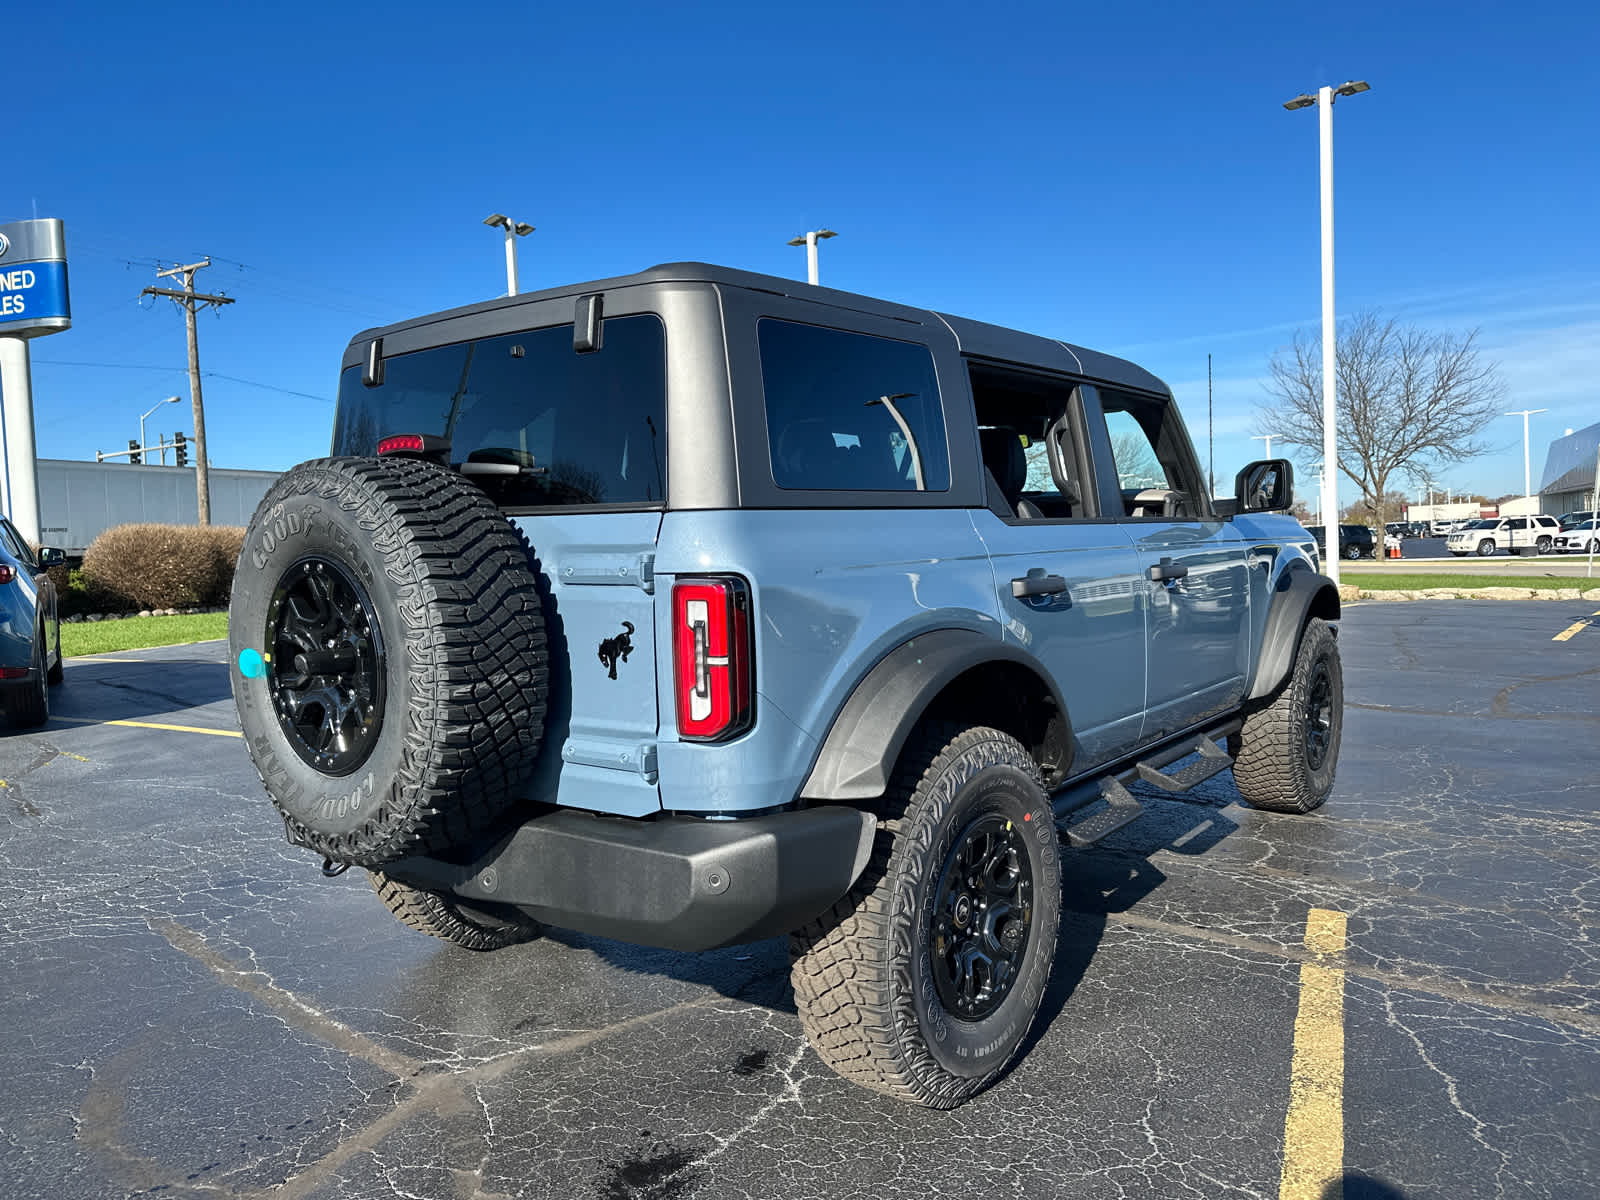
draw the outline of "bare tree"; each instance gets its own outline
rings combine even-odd
[[[1374,528],[1383,529],[1383,503],[1391,480],[1400,475],[1420,477],[1442,465],[1473,457],[1488,448],[1478,437],[1499,413],[1505,389],[1495,364],[1482,360],[1476,346],[1476,330],[1464,335],[1430,332],[1367,312],[1344,322],[1337,335],[1336,361],[1339,469],[1358,486]],[[1257,428],[1318,457],[1323,446],[1321,337],[1303,330],[1289,349],[1279,351],[1270,362],[1269,399],[1257,408]]]

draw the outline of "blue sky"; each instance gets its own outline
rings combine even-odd
[[[160,264],[214,257],[198,284],[238,299],[199,323],[213,465],[280,468],[327,450],[339,354],[352,333],[370,325],[495,296],[505,289],[500,234],[479,224],[493,210],[539,227],[520,246],[525,291],[690,258],[803,277],[804,253],[783,243],[808,227],[841,231],[822,251],[824,283],[1053,335],[1134,358],[1172,383],[1205,456],[1206,353],[1214,355],[1218,481],[1261,450],[1248,436],[1271,354],[1319,315],[1316,113],[1280,108],[1299,91],[1366,77],[1374,91],[1339,103],[1335,115],[1338,310],[1376,309],[1438,329],[1475,329],[1509,385],[1506,409],[1550,408],[1534,421],[1534,485],[1550,438],[1600,419],[1600,168],[1593,4],[1447,4],[1231,5],[940,4],[381,6],[31,5],[12,32],[0,221],[51,215],[67,221],[75,327],[32,344],[39,455],[87,459],[136,435],[138,414],[170,393],[186,399],[151,418],[151,429],[189,428],[182,312],[138,297]],[[1503,418],[1490,431],[1494,452],[1439,476],[1456,487],[1497,494],[1522,488],[1521,420]]]

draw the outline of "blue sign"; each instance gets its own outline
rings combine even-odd
[[[48,320],[70,318],[66,262],[48,261],[8,264],[0,257],[0,332],[12,324],[34,326]]]
[[[37,219],[0,225],[0,334],[34,337],[65,330],[71,326],[64,227],[60,219]]]

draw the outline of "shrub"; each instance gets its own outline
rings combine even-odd
[[[185,608],[225,603],[244,530],[239,528],[138,524],[114,527],[98,535],[85,554],[82,572],[89,600],[102,602],[111,609]]]
[[[47,569],[47,574],[55,586],[58,598],[58,612],[62,618],[99,611],[108,606],[115,608],[121,604],[92,591],[81,569],[61,565]]]

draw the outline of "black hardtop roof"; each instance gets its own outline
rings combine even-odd
[[[1130,361],[1051,338],[849,292],[812,285],[796,280],[698,262],[659,264],[634,274],[578,283],[483,302],[420,316],[358,333],[349,343],[352,352],[370,340],[452,319],[542,301],[638,285],[695,282],[767,292],[801,300],[844,308],[915,324],[942,324],[953,333],[963,354],[1000,361],[1068,371],[1111,383],[1163,394],[1170,391],[1158,377]]]

